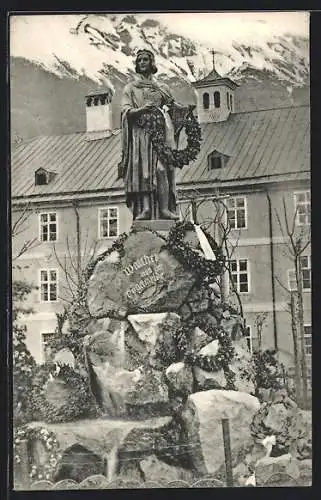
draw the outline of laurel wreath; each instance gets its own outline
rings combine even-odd
[[[178,222],[170,229],[168,239],[166,246],[168,249],[184,267],[186,270],[194,272],[197,275],[199,282],[210,283],[214,282],[217,277],[221,275],[225,265],[225,259],[221,248],[217,244],[212,236],[204,230],[203,231],[215,255],[216,260],[208,260],[193,249],[184,239],[187,231],[194,231],[194,223],[187,221],[189,222]]]
[[[165,119],[161,111],[156,108],[152,110],[143,112],[137,121],[138,126],[145,129],[151,136],[152,143],[158,158],[165,166],[172,167],[181,168],[186,165],[195,160],[200,151],[201,137],[201,130],[198,122],[193,113],[191,108],[183,122],[183,126],[187,139],[187,146],[183,149],[180,150],[171,148],[165,144],[166,140],[165,129]]]
[[[66,387],[69,392],[68,398],[63,405],[61,400],[59,406],[56,406],[47,400],[45,388],[49,373],[55,377],[52,373],[51,363],[43,365],[36,376],[33,385],[33,392],[32,396],[35,407],[38,412],[47,423],[55,423],[73,421],[80,418],[88,418],[96,416],[97,409],[92,396],[87,379],[67,365],[59,365],[60,369],[57,379],[62,380],[66,383]]]
[[[276,433],[275,429],[268,428],[265,423],[271,407],[275,404],[273,401],[265,402],[262,403],[258,411],[254,416],[250,426],[250,431],[253,438],[258,439],[262,439],[269,435],[276,434],[276,443],[275,448],[279,450],[282,453],[287,453],[289,448],[290,442],[296,436],[291,436],[291,427],[292,421],[295,417],[295,413],[292,407],[284,399],[283,404],[288,411],[288,413],[285,419],[285,425],[282,426],[280,431]]]
[[[185,322],[174,332],[174,336],[177,347],[179,353],[178,357],[188,365],[193,366],[197,366],[207,372],[216,372],[222,369],[228,373],[228,367],[235,355],[233,344],[230,338],[221,328],[211,329],[210,335],[213,340],[217,339],[219,346],[216,355],[200,356],[198,351],[189,348],[190,338],[195,326],[199,326],[198,316],[189,321]]]
[[[30,469],[29,476],[34,479],[41,480],[52,480],[56,467],[62,456],[59,444],[53,431],[50,431],[45,428],[33,428],[26,426],[15,429],[14,435],[13,447],[14,455],[14,460],[18,465],[22,460],[20,453],[20,445],[22,441],[30,441],[37,440],[42,442],[48,454],[46,462],[42,464],[37,465],[33,463],[30,464]]]

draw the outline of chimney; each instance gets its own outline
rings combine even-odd
[[[113,93],[111,89],[107,88],[108,89],[103,89],[92,92],[86,95],[86,130],[88,139],[95,139],[112,136],[112,113],[111,104]]]

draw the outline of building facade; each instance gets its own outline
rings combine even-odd
[[[228,235],[230,268],[234,286],[242,302],[250,348],[257,348],[259,318],[264,314],[265,318],[262,330],[262,348],[278,348],[284,363],[292,364],[293,344],[289,307],[290,291],[295,286],[293,278],[294,264],[290,254],[286,220],[296,238],[299,234],[308,242],[310,226],[310,182],[309,107],[305,106],[238,113],[234,112],[234,82],[219,75],[214,69],[207,78],[195,84],[198,100],[197,112],[202,130],[202,146],[197,160],[177,173],[178,209],[181,218],[192,220],[205,226],[218,238],[218,222],[224,222]],[[132,216],[125,204],[122,180],[118,179],[117,166],[121,156],[120,130],[113,130],[110,115],[111,96],[108,90],[86,96],[87,128],[86,132],[52,137],[37,137],[17,147],[12,153],[12,222],[20,230],[14,231],[12,244],[13,262],[13,279],[24,279],[36,287],[27,299],[35,312],[22,320],[27,326],[27,344],[38,363],[45,360],[47,345],[57,326],[56,314],[72,301],[77,275],[91,256],[105,250],[119,234],[130,231]],[[308,243],[301,257],[306,352],[310,357],[312,346],[311,309],[311,251]],[[29,249],[18,256],[25,245]]]

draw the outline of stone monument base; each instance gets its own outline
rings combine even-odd
[[[137,220],[133,221],[132,228],[133,229],[137,231],[141,231],[148,230],[153,231],[166,232],[166,233],[174,226],[176,221],[175,220],[163,219],[155,219],[153,220]]]

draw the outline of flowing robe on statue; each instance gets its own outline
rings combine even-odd
[[[157,83],[153,78],[143,79],[140,74],[137,79],[125,86],[122,99],[122,148],[121,175],[124,179],[126,195],[126,204],[132,212],[135,219],[142,209],[142,195],[147,193],[150,197],[150,205],[152,209],[152,219],[159,219],[158,201],[157,196],[158,190],[156,173],[159,160],[152,145],[150,134],[143,128],[139,127],[129,115],[130,110],[150,104],[159,108],[165,105],[176,111],[176,116],[180,117],[177,122],[178,127],[173,124],[169,114],[165,115],[166,129],[166,143],[172,148],[176,148],[174,137],[178,139],[177,133],[179,125],[182,121],[182,110],[186,115],[187,109],[174,103],[169,86]],[[167,168],[167,175],[169,187],[169,210],[175,213],[176,203],[175,168]]]

